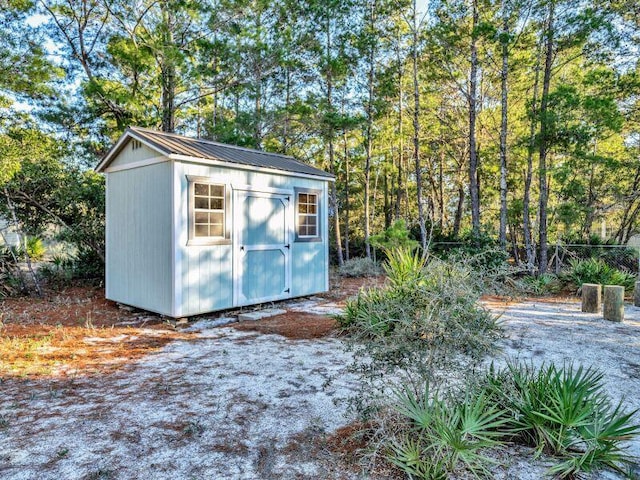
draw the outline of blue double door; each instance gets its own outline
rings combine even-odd
[[[292,195],[285,192],[280,193],[249,190],[234,190],[234,224],[233,247],[235,272],[234,301],[236,306],[254,304],[283,299],[290,297],[292,217],[291,206]]]

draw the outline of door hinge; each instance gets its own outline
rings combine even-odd
[[[288,244],[284,245],[285,248],[289,249],[290,248],[290,244]]]
[[[284,293],[290,293],[290,288],[286,288],[288,289],[284,290]]]

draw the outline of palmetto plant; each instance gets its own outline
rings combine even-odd
[[[586,259],[574,260],[570,262],[570,267],[567,272],[563,275],[564,279],[579,287],[585,283],[591,283],[607,285],[618,285],[623,286],[628,290],[634,289],[635,278],[632,274],[616,269],[608,265],[601,259],[590,258]]]
[[[538,370],[524,363],[510,362],[505,369],[490,372],[485,387],[493,399],[510,412],[507,427],[525,443],[536,448],[538,453],[546,453],[561,457],[562,461],[550,469],[550,473],[563,478],[572,477],[580,472],[596,470],[606,467],[623,472],[624,466],[632,460],[625,452],[622,442],[640,434],[640,426],[632,424],[636,411],[624,412],[621,403],[614,405],[603,388],[603,373],[591,368],[575,367],[571,364],[559,368],[552,364],[542,365]]]
[[[482,393],[477,395],[470,392],[462,397],[449,396],[445,399],[441,399],[435,394],[430,394],[428,387],[418,396],[410,388],[396,394],[397,403],[393,408],[409,421],[409,429],[414,434],[391,444],[389,457],[393,463],[414,478],[429,479],[444,478],[442,471],[451,472],[459,468],[463,468],[475,476],[488,475],[487,466],[495,462],[491,458],[483,454],[483,450],[500,444],[504,434],[503,430],[508,421],[504,410],[491,403],[490,398]]]

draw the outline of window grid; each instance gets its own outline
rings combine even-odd
[[[197,238],[225,238],[225,186],[217,184],[210,184],[194,182],[194,229],[193,236]]]
[[[317,194],[305,193],[298,193],[298,236],[303,238],[318,237],[318,201]]]

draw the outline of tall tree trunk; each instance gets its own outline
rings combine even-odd
[[[472,8],[472,24],[470,54],[471,63],[470,65],[469,88],[468,102],[469,112],[469,180],[469,189],[471,205],[472,229],[472,234],[475,239],[478,239],[480,235],[480,199],[478,181],[478,156],[476,142],[477,91],[478,62],[477,39],[477,30],[479,19],[477,0],[471,0]]]
[[[397,127],[398,141],[398,155],[397,178],[397,190],[395,206],[395,220],[400,219],[401,215],[403,201],[405,197],[404,192],[403,176],[404,152],[403,121],[403,116],[404,112],[403,105],[403,68],[404,60],[401,56],[400,40],[400,31],[398,28],[398,34],[396,54],[396,59],[398,71],[398,123]]]
[[[445,212],[444,185],[444,173],[445,151],[442,145],[439,154],[438,177],[439,199],[439,227],[441,232],[444,232]]]
[[[507,240],[506,230],[507,224],[507,139],[508,117],[508,82],[509,28],[508,12],[505,4],[505,0],[502,0],[503,31],[502,48],[501,90],[501,119],[500,142],[500,210],[499,243],[501,248],[506,250]]]
[[[530,208],[531,200],[531,187],[533,175],[533,156],[536,143],[536,135],[538,119],[538,100],[540,69],[542,46],[541,44],[537,50],[534,78],[532,103],[531,106],[531,118],[529,132],[529,142],[527,154],[527,165],[524,184],[523,209],[523,233],[527,266],[530,273],[534,272],[536,255],[531,226]]]
[[[539,188],[540,192],[539,205],[539,244],[540,252],[538,270],[540,274],[546,273],[548,260],[548,254],[547,215],[547,211],[549,192],[547,181],[548,168],[547,167],[547,157],[549,148],[548,115],[548,100],[552,70],[553,61],[554,31],[554,18],[555,0],[550,0],[546,32],[545,60],[545,64],[540,112],[539,164]]]
[[[172,133],[175,131],[175,104],[176,82],[176,68],[172,53],[169,50],[173,49],[175,44],[173,36],[174,20],[171,8],[166,1],[160,3],[162,11],[162,16],[164,25],[163,42],[161,56],[161,104],[162,102],[161,113],[162,131]]]
[[[458,238],[460,233],[462,216],[463,215],[465,198],[465,191],[466,191],[463,179],[461,178],[458,183],[458,200],[457,204],[452,231],[452,235],[454,238]]]
[[[329,165],[330,173],[335,174],[334,128],[333,123],[333,80],[331,66],[327,65],[326,83],[327,101],[327,108],[330,118],[325,119],[327,132]],[[334,217],[334,223],[337,261],[341,267],[344,263],[341,235],[340,230],[340,220],[338,203],[336,182],[331,182],[331,197],[330,202]],[[325,25],[326,31],[326,60],[330,64],[332,53],[332,44],[330,22],[329,16],[327,16]]]
[[[423,201],[422,170],[420,156],[420,96],[418,72],[418,53],[419,27],[417,19],[417,9],[416,0],[413,0],[413,8],[412,49],[413,85],[414,104],[413,119],[413,150],[416,181],[416,191],[418,211],[418,219],[420,231],[420,242],[423,250],[426,250],[427,244],[427,237]]]
[[[255,92],[254,105],[254,147],[260,150],[262,147],[262,82],[263,78],[261,58],[259,58],[259,54],[257,52],[256,55],[254,69]],[[261,34],[262,24],[261,19],[262,12],[258,11],[255,15],[256,23],[256,30],[258,33],[258,43],[261,43]]]
[[[285,116],[283,121],[282,140],[282,150],[283,154],[287,155],[289,148],[289,137],[288,139],[289,132],[290,116],[291,94],[291,66],[287,63],[285,74]]]
[[[366,257],[371,259],[371,248],[369,243],[370,231],[370,178],[372,147],[373,105],[374,87],[374,77],[375,41],[370,39],[371,43],[368,54],[368,58],[369,66],[367,78],[368,82],[368,98],[366,110],[367,119],[366,128],[366,154],[364,172],[364,236]],[[376,2],[374,0],[370,2],[369,23],[370,30],[369,35],[372,35],[372,31],[374,27]]]
[[[345,256],[346,260],[350,260],[350,182],[350,175],[349,154],[348,149],[347,134],[346,130],[343,130],[344,159],[345,163],[345,230],[344,234],[345,240]]]

